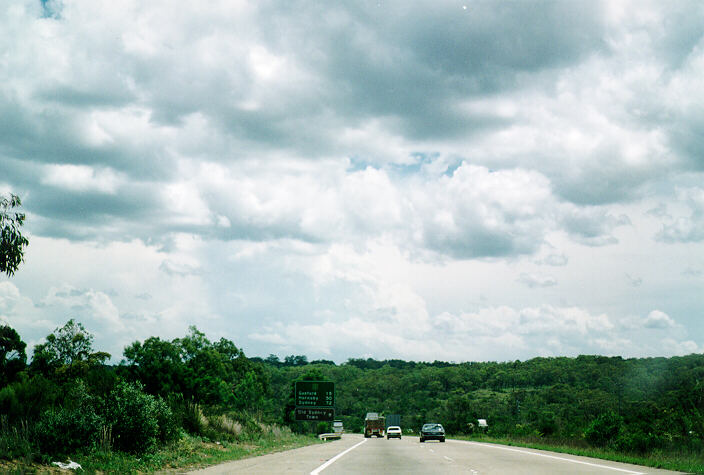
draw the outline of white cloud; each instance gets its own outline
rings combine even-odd
[[[704,188],[695,187],[678,191],[679,193],[681,202],[686,203],[690,211],[689,216],[679,216],[671,220],[671,222],[664,224],[660,232],[657,234],[656,238],[662,241],[670,243],[679,242],[697,242],[704,241]]]
[[[579,208],[572,205],[563,206],[563,211],[561,219],[565,229],[574,240],[588,246],[602,246],[618,243],[612,232],[619,226],[631,225],[631,221],[629,217],[625,215],[615,216],[609,213],[608,209],[600,207]]]
[[[535,262],[538,264],[542,264],[552,266],[563,266],[567,265],[569,260],[567,256],[563,254],[549,254],[542,259]]]
[[[252,339],[275,345],[283,352],[334,355],[337,349],[359,348],[357,354],[375,354],[379,358],[400,358],[425,361],[439,359],[450,361],[484,360],[489,359],[509,360],[536,355],[548,356],[593,353],[614,355],[657,354],[665,342],[670,354],[682,354],[696,350],[697,346],[693,342],[676,340],[674,335],[667,338],[633,339],[629,330],[619,330],[604,313],[596,315],[579,308],[559,308],[544,306],[539,308],[514,309],[509,307],[485,308],[475,313],[457,315],[445,313],[432,317],[432,328],[410,333],[388,320],[361,317],[306,325],[280,322],[264,331],[251,334]]]
[[[463,164],[449,177],[443,177],[413,196],[413,206],[419,213],[423,243],[431,249],[460,258],[509,255],[533,252],[542,242],[544,234],[551,225],[552,198],[547,180],[538,173],[517,170],[492,172],[486,168]]]
[[[50,288],[48,294],[41,302],[42,307],[45,311],[66,315],[66,319],[73,318],[106,334],[116,334],[124,330],[124,322],[120,319],[118,309],[106,293],[89,289],[77,289],[67,285],[57,288]]]
[[[463,10],[434,2],[377,5],[304,3],[293,9],[260,2],[214,2],[205,9],[193,3],[72,1],[49,3],[21,0],[0,4],[0,150],[1,189],[23,196],[30,244],[24,264],[9,285],[0,286],[0,316],[37,341],[77,312],[115,355],[137,336],[180,337],[190,323],[266,354],[291,339],[313,352],[310,335],[335,359],[359,356],[407,355],[416,358],[478,359],[603,352],[637,355],[679,354],[695,349],[702,307],[697,277],[704,267],[704,203],[701,130],[704,123],[702,9],[687,3],[580,2],[533,5],[480,3]]]
[[[114,194],[124,181],[124,177],[110,169],[105,169],[97,170],[89,166],[69,165],[50,165],[45,168],[45,176],[41,179],[41,183],[75,191],[95,191],[105,193]]]
[[[537,274],[531,273],[532,274],[523,273],[518,277],[517,281],[522,283],[532,288],[541,287],[549,287],[557,285],[557,281],[553,276],[541,274]]]
[[[647,328],[660,329],[671,328],[676,325],[674,321],[670,316],[663,312],[658,310],[653,310],[648,314],[644,320],[643,325]]]

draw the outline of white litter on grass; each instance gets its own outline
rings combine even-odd
[[[69,462],[68,463],[56,462],[52,462],[52,464],[57,466],[62,469],[66,469],[73,470],[82,469],[81,465],[75,462],[69,460]]]

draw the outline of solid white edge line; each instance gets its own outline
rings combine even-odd
[[[361,445],[367,441],[366,437],[360,442],[338,454],[317,468],[310,472],[310,475],[319,475],[319,473],[347,453],[351,451]]]
[[[526,450],[522,450],[514,448],[491,444],[481,443],[469,441],[452,440],[448,439],[450,441],[456,443],[461,443],[465,444],[476,445],[498,449],[511,451],[554,459],[596,467],[629,473],[635,475],[646,475],[642,472],[638,472],[627,469],[625,469],[598,464],[551,455],[534,452]]]

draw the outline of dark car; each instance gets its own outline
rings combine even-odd
[[[427,440],[438,440],[441,442],[445,442],[445,433],[444,429],[442,425],[438,423],[427,423],[422,426],[420,433],[420,442],[423,442]]]

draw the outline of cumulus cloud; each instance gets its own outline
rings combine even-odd
[[[658,310],[653,310],[648,314],[644,320],[643,325],[647,328],[658,329],[671,328],[676,325],[674,321],[670,316],[663,312]]]
[[[486,358],[496,348],[517,348],[515,354],[632,351],[637,340],[620,329],[668,334],[661,350],[676,354],[698,347],[685,333],[695,319],[655,312],[636,319],[667,301],[691,316],[702,314],[691,282],[700,270],[701,250],[693,246],[704,240],[704,165],[702,161],[704,10],[697,2],[586,2],[519,4],[429,2],[352,4],[221,2],[203,8],[187,3],[18,0],[0,5],[0,189],[22,196],[31,246],[24,267],[2,291],[1,317],[23,327],[35,341],[76,312],[103,332],[123,331],[122,341],[160,329],[174,335],[189,323],[199,323],[222,335],[253,335],[246,343],[268,355],[264,343],[278,346],[313,333],[330,356],[339,350],[329,333],[339,329],[350,342],[344,356],[391,354]],[[485,332],[475,353],[458,350],[475,343],[468,334],[452,341],[452,326]],[[686,260],[689,270],[662,278],[662,267]],[[353,334],[357,325],[366,335],[385,334],[367,345]],[[525,332],[529,327],[546,332],[545,345]],[[494,318],[499,326],[490,331],[479,323]],[[503,331],[507,321],[523,331]],[[549,292],[560,282],[560,296]]]
[[[481,359],[494,359],[509,360],[534,355],[548,356],[593,353],[615,355],[658,354],[664,341],[657,338],[632,338],[628,330],[621,332],[606,314],[593,314],[579,308],[542,306],[534,308],[486,307],[475,313],[451,314],[447,312],[431,317],[432,327],[411,334],[400,332],[398,328],[387,324],[384,320],[356,317],[336,323],[329,321],[317,324],[304,325],[280,322],[264,331],[251,334],[251,338],[275,345],[285,352],[319,352],[326,355],[334,354],[336,347],[359,347],[362,354],[375,354],[385,358],[401,358],[426,361],[439,358],[451,361],[461,361]],[[679,340],[673,333],[666,342],[672,354],[684,354],[699,348],[692,340]]]
[[[581,243],[590,246],[601,246],[618,243],[616,238],[613,234],[613,230],[617,227],[632,224],[628,216],[624,215],[615,216],[609,213],[607,209],[599,207],[579,208],[571,206],[566,206],[561,218],[564,228],[572,238]]]
[[[680,216],[673,219],[668,223],[664,224],[661,230],[656,237],[657,239],[668,243],[681,242],[699,242],[704,240],[704,188],[698,187],[680,190],[681,201],[687,204],[690,211],[689,216]]]
[[[118,309],[107,294],[90,289],[76,289],[66,285],[59,288],[51,288],[41,303],[45,310],[50,308],[57,313],[62,313],[69,318],[75,318],[88,324],[94,323],[102,328],[107,327],[106,332],[115,333],[123,328],[123,323],[120,319]]]

